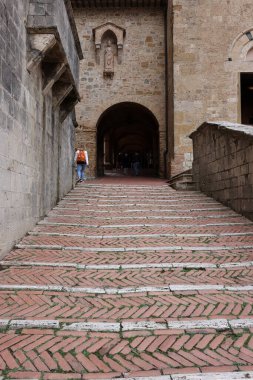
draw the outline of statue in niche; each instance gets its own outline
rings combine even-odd
[[[111,40],[108,40],[107,45],[105,49],[104,58],[104,75],[107,76],[112,77],[114,72],[114,56],[112,44]]]

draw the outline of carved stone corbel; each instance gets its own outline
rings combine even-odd
[[[39,34],[29,34],[29,47],[28,56],[27,69],[30,73],[36,66],[38,66],[43,59],[47,52],[51,49],[56,45],[57,41],[54,34],[42,34],[37,33]]]
[[[64,63],[60,63],[52,65],[48,64],[48,65],[53,66],[53,67],[49,69],[49,72],[45,80],[45,82],[43,88],[43,95],[45,95],[49,92],[52,87],[58,80],[66,70],[66,62],[62,62]]]

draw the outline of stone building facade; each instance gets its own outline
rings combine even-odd
[[[192,145],[188,137],[190,133],[206,120],[212,121],[225,120],[235,123],[247,123],[251,122],[245,111],[249,98],[246,102],[242,99],[245,91],[242,85],[244,73],[253,73],[253,44],[251,32],[253,28],[252,14],[253,4],[251,0],[173,0],[173,35],[174,111],[174,122],[175,144],[174,159],[172,163],[172,172],[178,172],[186,166],[191,165],[191,155]],[[245,87],[250,87],[251,77],[250,74]],[[251,118],[253,112],[251,106]]]
[[[205,121],[226,120],[233,123],[253,124],[253,43],[252,0],[47,0],[0,0],[0,117],[0,249],[2,254],[25,233],[73,186],[74,169],[73,164],[74,147],[83,144],[89,153],[90,165],[88,176],[93,177],[104,174],[104,170],[130,165],[133,158],[138,154],[148,174],[169,178],[192,167],[192,145],[188,135]],[[80,89],[79,84],[79,61],[82,57],[80,69]]]
[[[130,154],[136,152],[152,156],[161,175],[164,175],[163,154],[166,145],[165,80],[165,42],[164,13],[162,8],[129,8],[123,9],[115,7],[103,8],[74,8],[74,15],[84,55],[84,59],[80,66],[80,87],[81,101],[76,109],[78,125],[77,132],[77,141],[85,144],[90,156],[90,175],[95,176],[101,173],[101,162],[103,158],[100,154],[102,149],[106,161],[116,164],[117,155],[126,153]],[[113,51],[113,68],[110,76],[106,75],[105,68],[105,56],[108,39],[112,41]],[[106,148],[99,139],[100,133],[104,129],[104,139],[109,138],[108,147],[110,157],[106,157]],[[137,139],[152,139],[151,143],[146,142],[145,148],[136,144]],[[111,116],[107,126],[104,117],[109,112]],[[135,132],[139,129],[142,131],[140,136]],[[124,140],[125,144],[119,144],[120,139]],[[120,135],[114,131],[122,129]],[[158,134],[157,125],[159,125],[159,138]]]
[[[0,0],[0,111],[0,257],[39,220],[49,210],[55,205],[58,200],[73,187],[73,156],[75,133],[72,112],[74,106],[79,98],[78,88],[79,60],[82,56],[73,18],[69,12],[70,2],[58,0]]]
[[[77,108],[77,121],[79,125],[77,132],[77,141],[85,144],[91,155],[90,176],[100,175],[100,151],[103,150],[104,164],[108,161],[106,147],[111,138],[111,149],[118,153],[119,147],[114,148],[114,143],[119,136],[111,131],[120,128],[119,124],[128,124],[121,118],[117,124],[112,118],[118,113],[110,114],[114,128],[104,128],[104,146],[99,143],[102,117],[113,105],[116,113],[118,103],[131,102],[143,106],[152,113],[158,124],[158,143],[152,150],[158,149],[159,163],[158,175],[170,177],[192,167],[192,145],[188,135],[205,120],[227,120],[231,122],[250,123],[252,117],[250,103],[251,93],[246,93],[252,82],[253,38],[251,32],[253,27],[252,16],[253,5],[251,0],[207,0],[129,1],[98,1],[72,0],[75,18],[85,58],[82,63],[80,71],[81,84],[80,88],[81,102]],[[105,47],[105,40],[97,50],[96,45],[96,28],[102,27],[110,22],[125,31],[121,55],[122,61],[118,63],[117,49],[115,51],[114,74],[112,78],[103,77],[103,56]],[[108,28],[104,28],[104,39],[114,38],[115,48],[117,48],[117,36]],[[96,55],[99,50],[100,63]],[[121,108],[119,114],[125,113]],[[137,110],[134,117],[138,119]],[[110,125],[109,114],[107,124]]]

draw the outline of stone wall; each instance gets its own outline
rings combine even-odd
[[[26,70],[27,62],[27,52],[28,34],[25,26],[30,7],[28,0],[0,0],[0,105],[0,118],[1,122],[0,137],[0,257],[20,238],[50,209],[56,204],[60,197],[72,188],[73,182],[73,170],[72,166],[74,138],[74,128],[71,116],[67,117],[62,124],[59,120],[59,108],[53,108],[52,103],[53,99],[52,90],[45,95],[41,94],[44,80],[40,66],[35,67],[30,73]],[[73,72],[78,72],[76,66],[78,62],[72,63]]]
[[[196,131],[192,133],[194,159],[193,164],[193,180],[196,181],[198,189],[253,220],[253,127],[229,123],[228,122],[216,123],[208,122],[210,123],[203,123]]]
[[[58,34],[66,54],[74,80],[78,82],[79,76],[79,56],[81,52],[76,51],[80,41],[76,42],[73,33],[72,26],[69,21],[69,16],[64,5],[64,0],[47,0],[43,1],[39,0],[30,0],[29,9],[29,14],[27,18],[27,29],[31,28],[34,30],[52,30],[57,27],[57,34]]]
[[[166,148],[165,103],[165,49],[164,16],[162,9],[144,8],[89,8],[73,10],[84,56],[80,69],[80,88],[81,102],[77,107],[77,121],[79,125],[77,136],[78,142],[83,142],[89,153],[90,168],[86,171],[89,176],[96,176],[96,148],[97,124],[100,117],[109,107],[121,102],[133,102],[142,105],[152,112],[159,124],[160,162],[161,175],[164,168],[164,152]],[[115,70],[113,79],[103,78],[103,48],[100,54],[100,64],[96,61],[95,44],[92,30],[108,22],[113,23],[120,27],[125,29],[125,34],[121,65],[115,58]]]
[[[172,162],[172,175],[191,167],[192,153],[191,140],[187,137],[196,127],[206,120],[228,120],[236,123],[241,122],[240,109],[240,77],[239,72],[244,71],[252,72],[252,62],[245,62],[246,51],[252,47],[253,41],[249,41],[242,33],[253,28],[252,15],[252,0],[173,0],[173,17],[174,87],[174,109],[175,123],[174,127],[175,139],[175,158]],[[238,40],[242,47],[238,46],[236,38],[241,34],[242,38]],[[232,54],[235,49],[237,54]]]

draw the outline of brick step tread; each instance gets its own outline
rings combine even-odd
[[[24,329],[18,333],[12,331],[0,334],[0,370],[5,373],[12,372],[28,371],[37,375],[42,372],[46,373],[53,372],[96,374],[109,374],[117,372],[119,377],[126,373],[133,376],[144,371],[157,371],[157,374],[171,374],[173,370],[182,371],[186,368],[207,372],[212,366],[212,372],[222,366],[230,366],[242,371],[253,365],[253,337],[252,332],[222,332],[218,334],[214,332],[202,331],[194,335],[183,331],[156,331],[154,335],[149,331],[139,333],[125,332],[122,337],[117,333],[103,333],[58,331]]]
[[[99,320],[103,321],[144,320],[142,319],[160,322],[165,319],[173,319],[177,320],[191,318],[247,318],[253,315],[253,291],[243,292],[238,293],[232,292],[226,292],[220,293],[214,292],[207,294],[157,294],[148,296],[143,294],[107,295],[86,295],[84,298],[82,293],[76,293],[71,295],[67,292],[58,293],[29,290],[22,290],[18,291],[10,290],[6,291],[2,290],[0,293],[0,319],[8,318],[15,319],[54,319],[78,321]]]
[[[231,215],[205,215],[199,215],[196,217],[189,215],[190,214],[177,217],[173,216],[166,217],[162,216],[155,216],[151,215],[147,216],[128,216],[110,217],[103,215],[96,217],[90,218],[89,215],[83,216],[78,216],[74,215],[70,216],[64,216],[60,215],[49,216],[44,219],[44,223],[68,223],[72,224],[74,223],[82,225],[86,223],[88,225],[92,224],[107,225],[128,225],[131,223],[142,223],[155,224],[160,223],[179,224],[183,224],[187,225],[191,224],[198,225],[207,224],[230,223],[243,223],[247,224],[251,222],[245,218],[237,214]]]
[[[184,237],[184,234],[177,236],[167,236],[157,235],[153,237],[151,233],[150,236],[144,236],[140,234],[129,233],[124,237],[121,235],[91,237],[73,236],[41,235],[38,236],[34,235],[27,236],[22,240],[21,244],[26,245],[57,245],[65,247],[97,247],[118,248],[126,247],[130,248],[133,247],[176,246],[180,245],[185,246],[203,246],[207,247],[218,246],[228,246],[238,247],[241,245],[253,245],[253,235],[247,235],[237,236],[239,235],[211,236],[188,236]]]
[[[245,249],[243,250],[239,248],[238,250],[227,250],[222,253],[218,252],[184,251],[159,251],[155,252],[151,251],[137,252],[102,252],[86,252],[85,255],[80,255],[80,251],[70,250],[60,250],[20,249],[16,249],[10,252],[4,259],[6,261],[30,261],[34,262],[63,263],[69,262],[69,263],[97,265],[108,264],[122,265],[127,264],[174,263],[211,263],[215,264],[236,263],[249,262],[253,260],[253,249]]]
[[[75,269],[54,268],[46,267],[11,267],[1,271],[1,284],[30,284],[75,286],[102,287],[120,287],[145,286],[153,286],[173,284],[184,284],[188,285],[192,284],[247,285],[252,285],[253,267],[246,268],[210,269],[203,270],[194,268],[186,269],[182,268],[166,269],[110,270],[88,270],[82,271]]]
[[[200,204],[207,205],[212,205],[221,206],[221,203],[211,198],[204,199],[199,197],[187,198],[185,197],[181,199],[175,197],[167,198],[165,197],[160,199],[156,197],[152,198],[149,197],[145,198],[139,198],[135,197],[128,199],[123,198],[115,200],[116,199],[98,198],[87,199],[80,197],[68,197],[61,200],[56,207],[76,205],[88,206],[93,205],[98,205],[101,207],[106,207],[125,206],[130,207],[131,205],[152,206],[170,206],[177,205],[180,201],[180,205],[189,206],[193,205],[195,206]]]
[[[33,232],[46,233],[78,234],[86,235],[90,236],[91,235],[97,236],[98,235],[107,235],[148,234],[208,234],[216,235],[223,234],[253,234],[253,223],[248,225],[234,225],[236,226],[228,225],[222,225],[214,226],[216,225],[198,227],[194,224],[185,226],[186,227],[181,226],[177,227],[169,225],[148,226],[150,225],[142,226],[134,225],[114,227],[106,227],[104,228],[100,226],[94,227],[85,227],[85,224],[81,227],[77,226],[45,225],[41,225],[36,226]]]
[[[178,206],[174,206],[174,208],[170,206],[165,208],[165,207],[144,208],[141,206],[137,208],[133,206],[128,208],[124,207],[124,208],[115,207],[114,209],[103,208],[96,209],[95,204],[93,207],[89,208],[80,207],[64,208],[57,207],[57,208],[51,210],[48,214],[48,216],[57,215],[76,215],[83,216],[92,215],[103,216],[104,213],[107,216],[136,216],[140,215],[145,217],[156,216],[181,216],[189,212],[189,216],[209,215],[211,211],[212,214],[219,216],[224,215],[233,217],[234,213],[232,210],[220,205],[214,206],[213,207],[208,205],[204,206],[194,206],[190,208],[188,206],[184,208],[183,205],[180,209]]]

